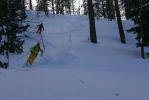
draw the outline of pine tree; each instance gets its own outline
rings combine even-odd
[[[51,0],[52,7],[52,11],[54,15],[55,13],[54,2],[54,0]]]
[[[48,16],[48,11],[49,11],[48,7],[49,3],[48,5],[48,0],[38,0],[36,10],[39,11],[44,11],[46,16]]]
[[[83,0],[83,4],[82,5],[84,9],[84,15],[87,15],[88,13],[88,5],[87,0]]]
[[[106,5],[107,18],[111,20],[114,19],[115,19],[115,13],[114,4],[114,0],[107,0]]]
[[[2,16],[0,18],[0,26],[1,28],[0,33],[3,33],[1,34],[0,35],[1,39],[0,40],[0,54],[4,56],[6,56],[6,57],[8,61],[3,63],[2,62],[1,60],[1,65],[3,66],[5,65],[6,67],[9,63],[9,53],[16,53],[18,54],[23,52],[23,45],[24,41],[21,37],[22,35],[21,33],[25,31],[26,31],[26,30],[28,26],[26,24],[25,27],[22,23],[22,22],[27,16],[26,17],[25,12],[23,6],[23,4],[21,7],[22,2],[19,0],[6,0],[8,1],[3,1],[3,6],[7,12],[6,11],[4,15],[2,12]]]
[[[127,31],[132,32],[135,34],[136,34],[136,39],[138,40],[137,47],[141,47],[141,54],[142,58],[145,58],[144,51],[144,46],[148,45],[149,43],[149,18],[148,20],[149,16],[149,1],[147,0],[135,0],[137,1],[132,0],[128,1],[130,0],[122,0],[125,8],[126,16],[127,19],[132,19],[134,22],[135,26],[131,28]]]
[[[75,0],[71,0],[71,8],[72,14],[75,14],[75,3],[76,1]]]

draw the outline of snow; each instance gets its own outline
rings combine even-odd
[[[25,52],[21,55],[11,55],[10,66],[8,70],[0,69],[0,100],[149,100],[149,85],[149,66],[148,68],[149,63],[148,59],[143,60],[140,56],[140,49],[136,48],[135,45],[136,42],[132,33],[126,33],[127,44],[122,44],[120,43],[118,31],[116,21],[109,21],[105,19],[96,20],[97,35],[98,39],[98,44],[93,44],[88,40],[89,36],[88,20],[87,16],[51,15],[48,17],[42,15],[36,16],[32,13],[29,17],[32,22],[31,28],[29,30],[26,34],[30,34],[29,36],[35,39],[26,39],[24,47]],[[36,44],[37,41],[41,41],[40,36],[36,34],[36,25],[41,22],[43,22],[45,29],[43,34],[44,42],[46,47],[43,56],[39,55],[33,65],[29,68],[22,68],[23,64],[24,65],[29,54],[29,48]],[[123,21],[124,26],[125,30],[126,30],[133,25],[131,21]]]

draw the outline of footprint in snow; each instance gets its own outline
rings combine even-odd
[[[83,84],[86,83],[82,80],[79,81]]]
[[[119,96],[120,94],[119,93],[115,93],[115,96]]]

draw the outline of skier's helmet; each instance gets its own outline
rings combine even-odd
[[[40,42],[37,42],[36,46],[40,47]]]

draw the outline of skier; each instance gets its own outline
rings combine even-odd
[[[33,63],[37,56],[40,51],[41,53],[41,57],[43,55],[43,51],[40,47],[40,43],[38,42],[36,45],[30,48],[31,53],[27,61],[27,65],[31,65]]]
[[[38,29],[37,28],[37,33],[41,34],[42,31],[44,31],[44,27],[42,22],[41,24],[37,25]]]
[[[38,33],[40,35],[42,42],[44,50],[45,50],[45,47],[42,34],[40,33],[45,30],[44,29],[43,23],[40,23],[42,24],[37,25],[38,29],[36,33]]]

